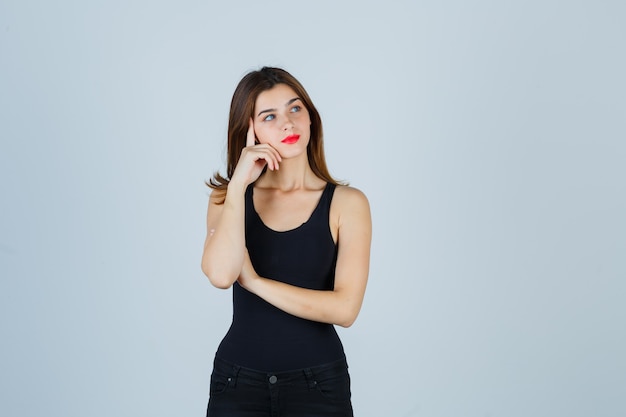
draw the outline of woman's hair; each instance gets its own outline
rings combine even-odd
[[[253,116],[255,103],[259,95],[279,84],[283,84],[293,89],[308,111],[311,120],[310,131],[310,139],[307,149],[307,153],[309,164],[315,175],[328,182],[338,184],[336,180],[331,177],[326,164],[323,145],[322,121],[319,114],[303,86],[293,76],[283,69],[270,67],[264,67],[259,70],[250,72],[244,76],[237,86],[233,95],[230,108],[228,130],[227,167],[226,176],[222,176],[219,172],[215,172],[212,178],[207,182],[208,186],[215,190],[220,190],[225,192],[240,157],[242,151],[246,144],[247,132],[249,128],[249,120]]]

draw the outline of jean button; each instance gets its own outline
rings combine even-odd
[[[275,375],[271,375],[273,376],[270,376],[269,380],[270,384],[275,384],[277,381],[277,377]]]

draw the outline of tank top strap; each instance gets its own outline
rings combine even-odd
[[[327,183],[324,189],[317,206],[311,218],[315,217],[320,222],[327,223],[329,218],[330,212],[330,207],[336,186],[331,183]]]
[[[245,200],[246,202],[251,201],[252,197],[253,187],[254,187],[254,183],[252,183],[248,185],[245,192]]]
[[[253,193],[253,189],[254,183],[252,183],[247,186],[244,197],[245,207],[245,215],[251,219],[254,219],[256,213],[254,209],[252,197]]]
[[[331,208],[330,207],[336,186],[336,185],[331,183],[327,183],[324,190],[320,200],[320,205],[324,207],[327,211]]]

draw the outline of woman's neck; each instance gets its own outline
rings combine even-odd
[[[318,189],[324,185],[325,181],[316,176],[312,170],[306,158],[295,158],[293,159],[284,159],[280,164],[278,170],[273,171],[267,170],[257,181],[256,186],[263,188],[269,188],[276,189],[287,192],[303,189]]]

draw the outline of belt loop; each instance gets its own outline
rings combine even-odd
[[[308,384],[309,389],[313,389],[316,387],[317,383],[314,379],[314,376],[310,368],[305,368],[304,371]]]
[[[238,378],[238,374],[241,368],[241,367],[237,365],[233,365],[233,373],[232,386],[235,387],[236,387],[237,380]]]

